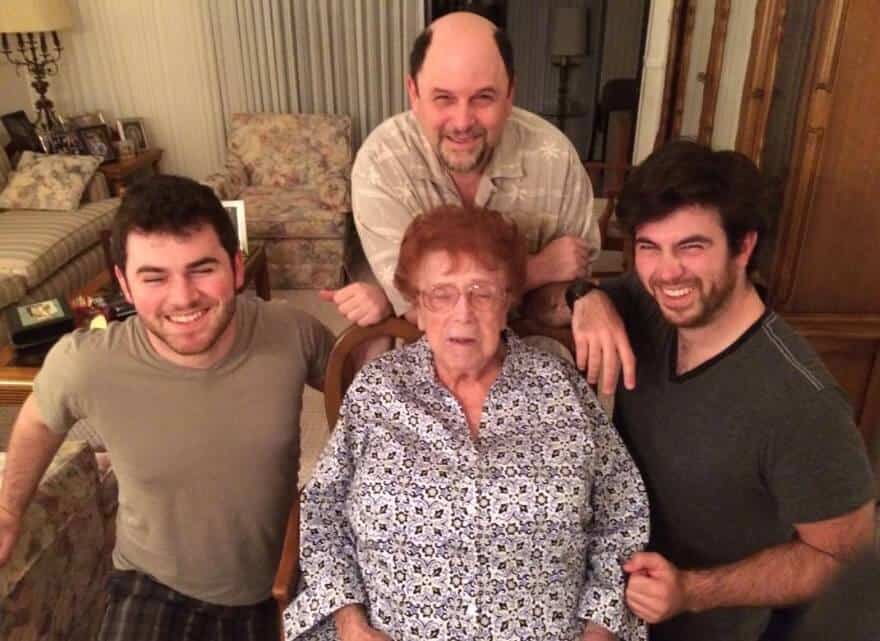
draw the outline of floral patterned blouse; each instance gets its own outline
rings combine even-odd
[[[572,366],[523,342],[506,330],[507,356],[484,404],[478,439],[472,441],[462,407],[435,375],[432,353],[426,339],[388,353],[364,367],[346,393],[338,423],[303,496],[301,530],[301,582],[299,594],[284,613],[285,639],[336,640],[333,612],[350,603],[364,604],[371,624],[397,641],[578,640],[587,620],[603,625],[625,640],[645,639],[646,627],[625,607],[623,561],[648,543],[648,506],[644,486],[632,459],[580,373]]]

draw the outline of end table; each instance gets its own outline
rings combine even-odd
[[[132,176],[147,168],[151,167],[154,174],[160,174],[159,165],[163,151],[159,148],[153,148],[141,152],[132,157],[104,164],[99,167],[100,171],[106,176],[112,196],[124,196],[127,180]]]

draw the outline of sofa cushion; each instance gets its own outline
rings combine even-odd
[[[346,180],[350,174],[351,156],[351,122],[348,116],[317,114],[286,114],[256,113],[256,114],[233,114],[229,139],[229,152],[238,157],[243,164],[251,185],[289,189],[300,186],[315,188],[319,182],[332,174]]]
[[[94,454],[84,443],[68,441],[62,445],[45,474],[23,519],[21,535],[9,561],[0,571],[0,639],[15,641],[39,639],[72,639],[75,632],[83,630],[94,639],[104,608],[103,584],[110,569],[108,525],[113,515],[103,512],[98,466]],[[0,453],[0,470],[3,466],[4,455]]]
[[[19,302],[25,294],[27,290],[24,278],[20,276],[7,274],[0,274],[0,311],[12,304]]]
[[[0,274],[21,276],[28,289],[35,287],[73,259],[100,241],[100,232],[109,227],[119,203],[119,199],[109,199],[85,205],[77,210],[61,212],[50,212],[30,210],[16,210],[0,212]]]
[[[276,238],[335,239],[344,237],[349,212],[325,205],[317,190],[287,190],[268,187],[247,187],[241,191],[241,197],[245,202],[245,214],[247,222],[248,234],[250,238]]]
[[[50,210],[69,210],[77,207],[88,184],[101,162],[99,158],[91,156],[78,156],[57,154],[49,155],[27,151],[22,153],[16,170],[9,175],[8,182],[0,195],[0,208]]]

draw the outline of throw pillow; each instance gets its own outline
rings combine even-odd
[[[55,154],[49,155],[25,151],[20,158],[17,168],[9,175],[7,184],[0,196],[0,208],[50,210],[71,210],[77,208],[88,183],[101,163],[101,159],[91,156],[79,156]]]

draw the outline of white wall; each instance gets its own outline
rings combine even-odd
[[[672,16],[673,0],[652,0],[648,21],[643,72],[641,83],[640,98],[632,163],[638,164],[650,154],[653,148],[659,126],[665,79]]]
[[[30,96],[29,87],[29,80],[26,74],[20,77],[16,74],[16,67],[8,62],[0,62],[0,115],[19,110],[24,110],[33,118],[33,102]],[[0,145],[4,145],[9,141],[5,129],[0,124]],[[50,79],[49,97],[51,97],[52,88]]]
[[[731,5],[722,68],[711,146],[715,149],[733,149],[735,145],[739,122],[742,100],[743,87],[749,59],[757,0],[735,0]]]
[[[683,107],[683,111],[680,136],[695,139],[699,132],[699,124],[703,94],[705,83],[699,80],[698,76],[706,71],[714,19],[715,5],[715,0],[699,0],[696,4],[690,54]]]

